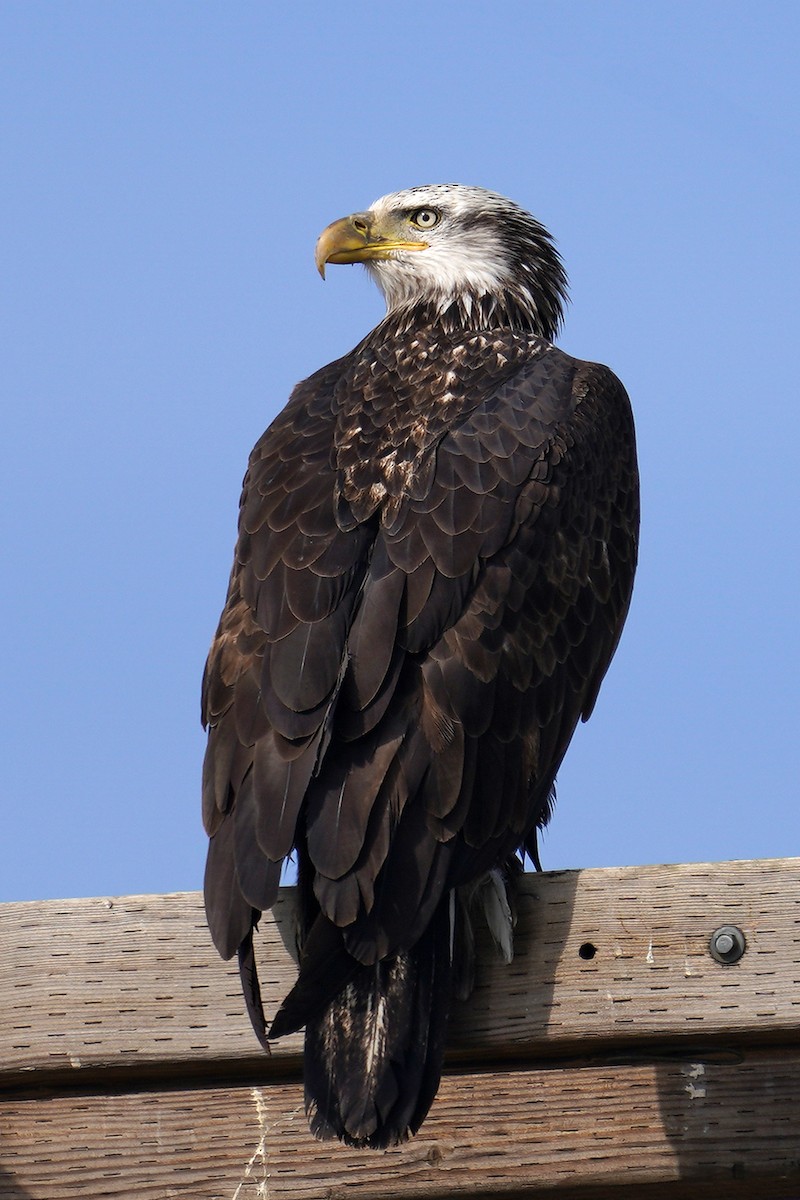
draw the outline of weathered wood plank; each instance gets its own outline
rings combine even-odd
[[[774,1199],[800,1195],[800,1058],[768,1050],[702,1059],[581,1068],[568,1071],[558,1068],[447,1076],[422,1133],[405,1147],[379,1154],[315,1142],[307,1133],[299,1083],[112,1095],[58,1095],[37,1101],[17,1099],[0,1106],[5,1183],[0,1174],[0,1200],[120,1197],[139,1200],[186,1196],[196,1200],[319,1200],[437,1197],[508,1197],[636,1200],[657,1196]]]
[[[526,876],[520,885],[516,959],[506,968],[484,946],[475,996],[453,1014],[452,1047],[455,1054],[544,1056],[650,1039],[671,1041],[675,1038],[797,1040],[800,1014],[800,859],[597,870]],[[219,1071],[223,1066],[268,1070],[244,1015],[235,968],[220,962],[210,944],[198,894],[167,895],[0,905],[0,1083],[7,1086],[30,1075],[132,1068]],[[271,1011],[289,988],[295,967],[281,937],[291,926],[291,890],[283,895],[275,918],[264,917],[259,937],[264,1000]],[[748,951],[736,966],[721,966],[708,955],[708,935],[722,923],[738,924],[747,935]],[[295,1067],[301,1041],[296,1037],[274,1045],[273,1067]],[[581,957],[580,948],[591,945],[596,951],[591,959]]]
[[[0,907],[0,953],[6,966],[0,981],[0,1074],[65,1071],[79,1073],[82,1069],[191,1064],[222,1058],[244,1061],[261,1053],[245,1015],[236,968],[221,962],[210,943],[201,897],[196,893],[178,893],[164,896],[138,896],[5,905]],[[264,922],[269,947],[265,954],[265,991],[276,992],[294,968],[271,920]],[[301,1042],[294,1038],[295,1055]]]
[[[749,1176],[763,1181],[792,1178],[795,1196],[800,1186],[800,1059],[766,1052],[727,1062],[704,1060],[564,1069],[505,1071],[449,1077],[420,1136],[407,1146],[386,1154],[379,1169],[361,1153],[333,1144],[309,1148],[303,1133],[299,1090],[288,1086],[271,1094],[271,1194],[293,1200],[309,1200],[327,1186],[330,1197],[408,1197],[451,1194],[551,1196],[570,1186],[577,1192],[603,1187],[612,1196],[638,1196],[641,1186],[680,1181],[680,1197],[690,1196],[690,1183],[725,1183]],[[764,1200],[764,1190],[749,1193]]]

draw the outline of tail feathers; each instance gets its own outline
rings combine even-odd
[[[278,1038],[299,1030],[334,1001],[351,978],[361,967],[345,948],[341,930],[320,913],[313,923],[307,936],[304,940],[300,960],[300,973],[294,986],[281,1004],[269,1030],[269,1038]]]
[[[241,983],[247,1011],[254,1031],[263,1048],[270,1054],[258,975],[253,946],[253,927],[238,947],[238,960]]]
[[[441,1075],[451,987],[449,904],[443,902],[423,937],[412,948],[373,966],[358,965],[350,980],[321,1014],[307,1020],[304,1062],[307,1113],[312,1132],[322,1140],[335,1137],[352,1146],[382,1149],[402,1142],[418,1130],[436,1095]]]

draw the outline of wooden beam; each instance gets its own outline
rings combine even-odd
[[[56,1094],[37,1099],[10,1099],[1,1107],[3,1168],[23,1192],[0,1189],[3,1200],[24,1194],[45,1200],[116,1195],[131,1200],[184,1196],[197,1200],[280,1198],[284,1200],[479,1197],[563,1198],[564,1192],[587,1200],[594,1195],[635,1200],[657,1186],[681,1200],[695,1196],[776,1198],[800,1195],[800,1063],[779,1052],[745,1052],[683,1060],[480,1073],[449,1074],[420,1134],[407,1145],[381,1154],[313,1141],[305,1123],[300,1083],[101,1094]]]
[[[277,1044],[271,1058],[261,1053],[245,1017],[235,970],[215,956],[197,894],[0,905],[0,1199],[120,1196],[140,1200],[170,1195],[245,1200],[249,1197],[498,1196],[561,1200],[800,1197],[800,859],[526,875],[518,891],[517,958],[505,968],[483,941],[475,996],[454,1011],[448,1073],[424,1129],[408,1146],[383,1154],[351,1151],[310,1138],[302,1111],[298,1037]],[[259,933],[263,991],[273,1011],[296,972],[289,952],[292,896],[288,890]],[[748,949],[736,965],[720,965],[708,953],[709,936],[723,923],[742,928]]]
[[[800,859],[594,870],[523,876],[518,893],[517,954],[510,967],[499,962],[484,937],[476,989],[469,1004],[455,1007],[451,1042],[454,1055],[541,1057],[641,1040],[744,1038],[766,1042],[796,1036],[800,1017]],[[27,1074],[171,1066],[214,1071],[214,1063],[264,1065],[246,1018],[236,968],[220,961],[209,940],[200,896],[193,892],[168,895],[0,904],[0,1014],[0,1086],[22,1081]],[[297,972],[285,944],[291,940],[293,890],[285,888],[275,912],[263,918],[257,944],[266,1009],[274,1012]],[[716,963],[707,950],[710,933],[725,923],[742,927],[748,949],[735,967]],[[303,1042],[296,1036],[273,1045],[273,1059],[297,1059]],[[594,946],[593,958],[581,957],[581,947]]]

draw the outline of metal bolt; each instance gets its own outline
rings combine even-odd
[[[717,929],[711,936],[709,944],[710,953],[715,960],[723,964],[728,965],[738,962],[744,954],[746,949],[746,940],[744,934],[740,928],[730,925],[726,925]]]

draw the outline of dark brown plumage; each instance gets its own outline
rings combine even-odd
[[[565,285],[560,263],[544,230],[514,206],[478,189],[433,188],[401,193],[323,234],[328,261],[367,261],[388,294],[389,315],[355,350],[301,383],[253,451],[244,484],[237,546],[227,601],[205,670],[202,710],[210,737],[204,770],[204,820],[211,839],[206,876],[207,912],[214,941],[225,958],[239,952],[247,1004],[259,1037],[266,1038],[252,951],[251,927],[276,898],[282,861],[293,849],[297,856],[301,956],[299,980],[275,1017],[269,1037],[306,1027],[306,1103],[313,1132],[373,1148],[395,1143],[420,1127],[438,1088],[454,972],[469,975],[469,964],[450,960],[463,944],[465,910],[450,894],[530,849],[550,814],[555,775],[579,718],[588,718],[618,640],[630,598],[636,559],[638,496],[633,425],[625,390],[608,368],[572,359],[552,345]],[[430,249],[442,254],[476,228],[498,240],[498,285],[487,293],[471,279],[395,283],[391,271],[415,271]],[[443,250],[418,217],[429,211],[441,226]],[[426,237],[409,245],[412,225]]]

